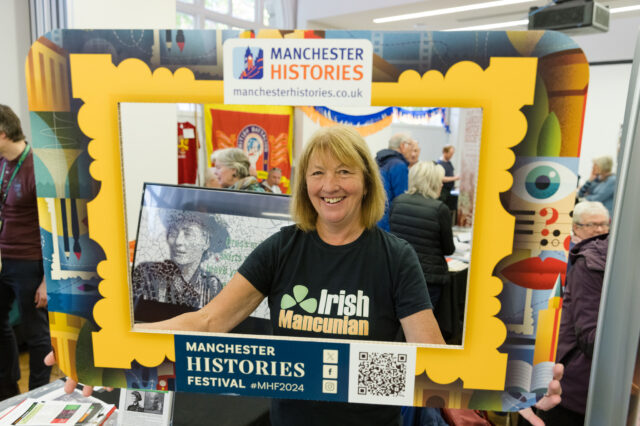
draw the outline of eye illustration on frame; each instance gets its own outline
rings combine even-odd
[[[552,161],[537,161],[523,165],[513,172],[514,182],[513,190],[516,195],[529,202],[536,203],[545,203],[554,202],[564,198],[576,189],[576,176],[570,169],[563,165]]]

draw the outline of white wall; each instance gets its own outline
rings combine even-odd
[[[25,63],[30,45],[30,26],[28,1],[22,0],[1,0],[0,5],[0,57],[2,57],[2,64],[0,68],[0,103],[11,107],[21,120],[23,129],[28,141],[30,138],[30,122],[28,112],[28,106],[25,77]]]
[[[67,0],[68,10],[68,22],[70,28],[83,29],[139,29],[172,28],[176,26],[176,0]]]
[[[569,35],[580,47],[584,52],[586,57],[589,62],[595,62],[619,60],[628,60],[633,59],[636,37],[640,28],[640,22],[637,16],[614,15],[614,17],[611,21],[608,33],[597,33],[586,35]]]
[[[589,177],[592,165],[591,160],[596,157],[606,155],[612,156],[615,162],[617,155],[617,149],[621,126],[623,122],[628,88],[630,78],[631,64],[623,64],[619,65],[590,66],[590,79],[586,105],[581,151],[579,165],[580,185]]]
[[[177,114],[176,105],[171,103],[120,103],[120,127],[127,227],[127,237],[129,241],[134,240],[137,227],[143,186],[144,182],[157,183],[177,184],[178,178],[177,147]]]

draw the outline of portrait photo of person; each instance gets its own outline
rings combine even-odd
[[[137,247],[132,276],[134,315],[135,322],[146,322],[169,318],[181,313],[197,310],[205,305],[222,290],[222,282],[213,272],[211,266],[212,257],[226,247],[228,232],[213,215],[188,211],[168,210],[163,219],[166,231],[159,226],[141,227],[141,233],[160,234],[166,232],[166,246],[168,246],[168,258],[160,258],[148,259],[153,256],[139,252]],[[158,239],[159,235],[139,235],[139,239],[145,237]],[[158,254],[162,256],[162,250],[158,250]],[[141,257],[146,260],[138,261]]]
[[[138,391],[133,391],[129,393],[127,411],[145,412],[144,408],[142,404],[142,398],[143,400],[141,393]]]

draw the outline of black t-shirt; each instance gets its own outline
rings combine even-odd
[[[400,319],[431,307],[426,285],[416,254],[408,243],[375,227],[365,231],[356,241],[342,246],[332,246],[322,241],[316,231],[306,233],[293,226],[288,226],[266,240],[253,251],[238,270],[257,290],[268,296],[274,335],[388,341],[395,340],[400,328]],[[331,424],[330,418],[340,419],[337,424],[345,425],[396,424],[399,420],[399,407],[286,400],[274,400],[272,407],[272,420],[276,425]]]
[[[454,177],[454,169],[453,165],[450,161],[446,161],[441,159],[436,162],[444,168],[446,177]],[[449,193],[454,187],[455,183],[452,181],[443,183],[442,191]]]

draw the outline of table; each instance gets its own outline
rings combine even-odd
[[[174,400],[174,407],[173,426],[191,426],[215,424],[217,426],[270,426],[269,417],[270,399],[266,398],[188,393],[176,392]],[[65,381],[60,379],[26,393],[0,402],[0,411],[10,406],[17,404],[27,397],[36,398],[63,386]],[[120,388],[110,392],[105,391],[94,392],[93,396],[109,404],[119,405]],[[107,421],[106,426],[115,426],[117,422],[117,412]]]

